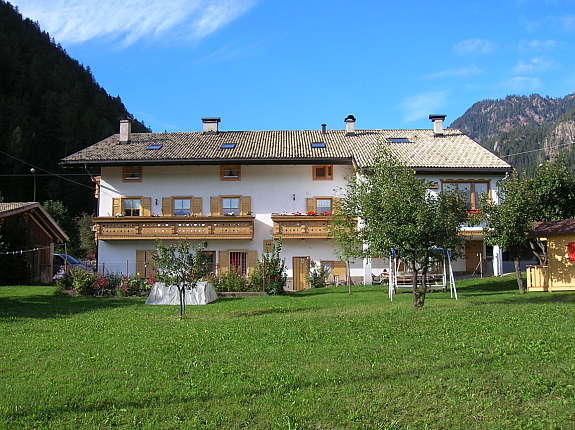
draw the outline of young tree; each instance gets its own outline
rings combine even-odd
[[[86,213],[82,213],[74,219],[75,221],[78,233],[79,241],[79,247],[84,257],[85,255],[91,254],[95,254],[96,250],[96,244],[93,230],[92,229],[93,224],[92,219],[92,215]]]
[[[153,256],[157,270],[156,278],[167,286],[175,286],[178,290],[180,309],[180,318],[183,319],[185,314],[185,297],[186,289],[191,289],[195,288],[200,280],[209,273],[210,267],[209,255],[201,251],[205,249],[201,246],[197,246],[187,241],[182,241],[176,244],[165,245],[160,242],[157,243],[157,254]]]
[[[412,282],[413,304],[416,310],[424,306],[427,289],[427,275],[434,258],[433,248],[441,248],[455,250],[461,246],[462,240],[458,233],[467,216],[463,200],[459,194],[449,193],[432,194],[427,192],[426,184],[416,176],[413,170],[400,164],[389,154],[384,152],[377,157],[372,169],[350,179],[341,207],[342,215],[361,220],[362,225],[358,232],[358,240],[354,242],[353,248],[360,243],[366,243],[368,248],[366,254],[370,256],[390,255],[392,249],[398,249],[402,259],[412,271]]]

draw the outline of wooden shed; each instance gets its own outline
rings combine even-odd
[[[12,203],[0,203],[1,244],[0,257],[0,281],[9,282],[26,282],[47,284],[52,282],[54,245],[58,243],[62,243],[69,240],[68,236],[39,203],[35,202],[16,202]]]
[[[528,235],[532,238],[537,239],[545,244],[547,265],[535,265],[527,267],[527,286],[529,291],[575,291],[575,219],[567,219],[562,221],[550,222],[538,222],[534,224],[533,231]]]

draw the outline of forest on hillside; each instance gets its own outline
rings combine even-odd
[[[97,83],[89,69],[68,55],[65,50],[34,22],[21,16],[16,7],[7,2],[0,0],[0,191],[5,201],[32,201],[34,194],[34,180],[37,186],[36,201],[61,200],[72,214],[91,212],[95,206],[90,177],[86,171],[63,169],[59,164],[60,159],[117,132],[120,119],[133,118],[119,98],[111,96]],[[134,119],[132,127],[134,132],[144,132],[150,130],[141,122]],[[37,166],[34,176],[30,171],[31,166]],[[49,173],[64,174],[60,178]]]

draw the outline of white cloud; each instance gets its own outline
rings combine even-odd
[[[513,92],[518,93],[531,92],[541,88],[542,84],[541,80],[539,78],[531,77],[520,76],[516,76],[504,82],[503,81],[503,86],[509,90]]]
[[[81,43],[93,39],[107,37],[120,41],[124,47],[144,38],[175,37],[189,39],[200,39],[216,31],[232,21],[254,6],[256,0],[172,0],[168,2],[160,0],[128,0],[124,1],[108,0],[77,0],[72,2],[68,0],[51,0],[48,6],[44,0],[13,0],[23,15],[39,22],[42,28],[50,33],[58,42],[70,44]]]
[[[526,74],[546,71],[552,69],[556,67],[556,63],[551,60],[539,57],[535,57],[527,61],[520,61],[514,68],[514,73],[519,74]]]
[[[481,69],[474,65],[466,67],[448,69],[428,74],[423,76],[424,79],[433,79],[450,78],[465,77],[477,75],[483,73]]]
[[[430,114],[440,110],[444,105],[447,100],[447,92],[443,91],[437,91],[433,92],[425,92],[408,97],[401,103],[401,107],[404,112],[403,121],[408,122],[415,121],[424,118]]]
[[[494,48],[493,44],[487,40],[475,38],[463,40],[455,44],[453,48],[455,52],[462,54],[486,54],[491,52]]]
[[[521,41],[519,44],[519,49],[524,50],[548,50],[554,48],[558,43],[554,40],[530,40],[528,41]]]

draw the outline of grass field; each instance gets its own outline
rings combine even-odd
[[[450,300],[445,293],[431,293],[422,312],[412,311],[410,294],[400,294],[392,304],[380,287],[355,287],[352,297],[342,288],[313,290],[282,297],[227,298],[203,307],[189,307],[186,321],[179,321],[177,307],[145,306],[142,298],[81,298],[55,295],[52,287],[0,287],[0,427],[51,429],[519,429],[575,429],[575,293],[531,293],[521,297],[512,278],[461,282],[459,301]]]

